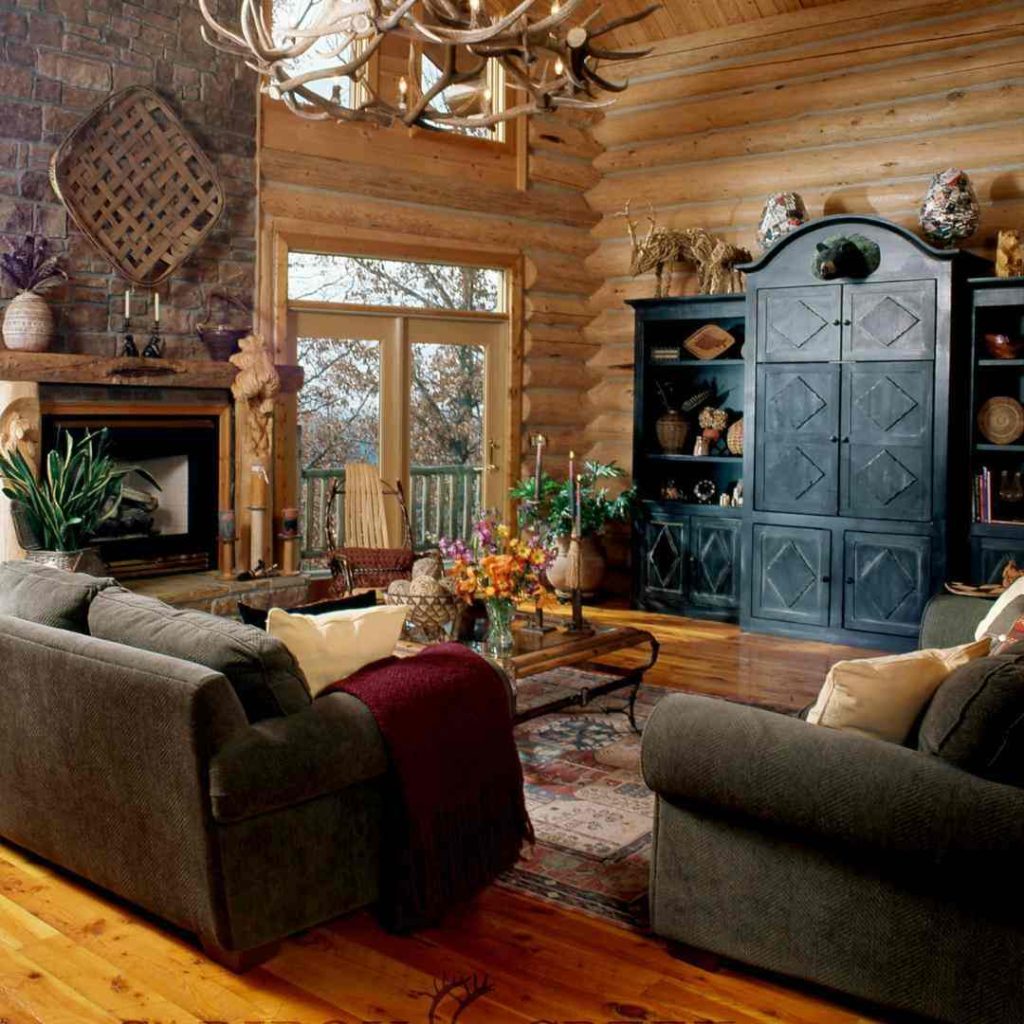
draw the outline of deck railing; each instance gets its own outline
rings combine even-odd
[[[441,537],[468,537],[474,519],[480,508],[481,488],[481,471],[479,467],[448,465],[444,466],[411,467],[410,494],[406,495],[414,548],[431,546]],[[327,503],[334,481],[344,478],[344,467],[323,469],[306,469],[302,470],[301,509],[303,528],[303,558],[313,560],[323,557],[327,549],[326,526]],[[335,498],[334,520],[339,543],[344,544],[344,493]]]

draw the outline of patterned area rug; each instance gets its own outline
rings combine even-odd
[[[571,709],[537,718],[517,727],[516,736],[525,774],[527,803],[538,840],[531,856],[499,879],[500,885],[638,928],[647,926],[646,900],[654,798],[640,776],[640,737],[631,729],[625,712],[626,700],[617,694],[595,699],[587,709]],[[530,707],[592,682],[593,673],[564,667],[523,680],[519,686],[519,708]],[[642,685],[636,705],[637,722],[641,730],[654,705],[670,691],[661,687]]]

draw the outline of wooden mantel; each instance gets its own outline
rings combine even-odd
[[[231,363],[208,360],[189,360],[138,358],[107,358],[90,355],[43,352],[35,353],[0,349],[0,381],[44,383],[61,383],[206,389],[228,389],[238,371]],[[303,377],[301,366],[277,366],[283,392],[295,392],[302,386]]]

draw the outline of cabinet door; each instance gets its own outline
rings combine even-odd
[[[681,598],[684,592],[687,543],[687,527],[685,522],[652,521],[645,524],[644,537],[644,571],[645,589],[653,593],[674,595]]]
[[[836,514],[838,503],[838,468],[839,390],[840,370],[838,365],[769,365],[758,367],[758,406],[755,463],[755,504],[759,510],[831,515]]]
[[[827,361],[840,359],[841,305],[841,285],[820,285],[800,288],[763,288],[757,292],[757,331],[758,357],[759,361],[778,362]]]
[[[827,625],[829,620],[830,589],[831,532],[823,529],[760,524],[753,527],[752,594],[752,616],[804,624]]]
[[[1024,539],[1008,539],[988,537],[975,537],[972,541],[972,581],[978,584],[1000,583],[1004,569],[1011,560],[1019,567],[1024,567]]]
[[[844,323],[843,358],[859,360],[933,359],[935,346],[936,283],[932,280],[895,283],[870,283],[845,285],[843,293],[843,319]]]
[[[688,603],[696,607],[715,609],[736,609],[739,603],[740,519],[694,516],[690,518],[689,537],[689,560]]]
[[[845,574],[844,609],[844,626],[848,629],[909,636],[917,636],[921,615],[931,592],[930,575],[931,538],[924,536],[912,536],[855,532],[845,534],[844,556]]]
[[[844,364],[843,373],[840,514],[854,517],[926,521],[931,518],[932,487],[933,391],[933,364],[929,362],[907,363]]]

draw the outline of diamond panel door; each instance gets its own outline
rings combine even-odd
[[[1004,539],[984,537],[972,539],[972,582],[980,584],[1001,582],[1004,569],[1012,561],[1019,567],[1024,567],[1024,541],[1017,539]]]
[[[685,523],[676,523],[653,521],[645,524],[645,582],[646,590],[664,595],[669,594],[682,598],[685,582],[686,539],[687,529]]]
[[[840,513],[853,517],[926,521],[931,519],[933,418],[932,414],[933,372],[931,363],[868,363],[844,366]]]
[[[936,286],[934,280],[898,283],[855,284],[845,286],[843,294],[843,319],[844,323],[843,358],[861,360],[932,359],[934,354],[935,339]]]
[[[752,594],[752,613],[754,617],[765,618],[804,624],[827,625],[829,620],[830,588],[831,531],[821,529],[758,524],[753,527]]]
[[[740,519],[693,516],[690,522],[689,548],[690,554],[690,572],[688,600],[691,605],[711,609],[736,609],[739,603]]]
[[[780,362],[826,361],[840,359],[841,285],[823,285],[809,287],[760,289],[757,294],[758,356],[759,361]]]
[[[844,627],[853,630],[865,630],[916,637],[924,607],[930,595],[930,560],[931,538],[924,536],[909,536],[855,532],[848,532],[845,538],[844,561],[845,566]]]
[[[838,365],[766,365],[758,368],[757,446],[755,456],[755,503],[758,510],[833,515],[838,508],[838,465],[839,391],[840,371]]]

